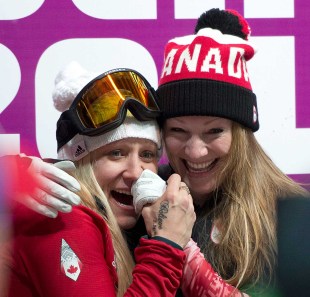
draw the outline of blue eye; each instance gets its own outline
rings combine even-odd
[[[145,151],[143,152],[142,152],[141,156],[142,158],[152,160],[156,157],[156,153],[155,153],[151,151]]]

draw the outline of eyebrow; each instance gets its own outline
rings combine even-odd
[[[221,119],[225,119],[224,118],[207,116],[198,116],[201,117],[208,117],[208,119],[207,119],[203,122],[204,126],[205,124],[209,124],[215,121],[217,121]],[[181,120],[183,119],[178,118],[174,118],[176,119],[172,119],[177,123],[183,124],[185,123]]]

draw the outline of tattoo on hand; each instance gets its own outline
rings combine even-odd
[[[166,218],[167,218],[165,214],[167,214],[169,210],[169,202],[167,201],[162,201],[160,204],[160,206],[158,216],[158,221],[157,219],[158,224],[158,228],[161,229],[162,229],[163,220]]]
[[[157,234],[157,220],[154,220],[153,223],[152,229],[153,233],[152,236],[156,236]]]

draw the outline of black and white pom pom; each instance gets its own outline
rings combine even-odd
[[[247,22],[237,11],[228,9],[222,10],[215,8],[209,10],[205,12],[198,18],[195,29],[195,35],[201,28],[210,28],[220,30],[224,34],[228,34],[232,35],[237,36],[243,39],[248,40],[249,36],[250,36],[251,30]]]

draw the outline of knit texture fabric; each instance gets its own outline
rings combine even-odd
[[[191,35],[175,38],[169,41],[165,48],[164,57],[164,66],[161,75],[157,92],[159,99],[159,105],[162,111],[162,120],[173,117],[196,115],[224,117],[237,122],[257,132],[259,127],[256,97],[252,90],[246,64],[255,54],[255,49],[248,41],[236,36],[228,34],[223,34],[220,30],[209,28],[202,28],[195,35]]]

